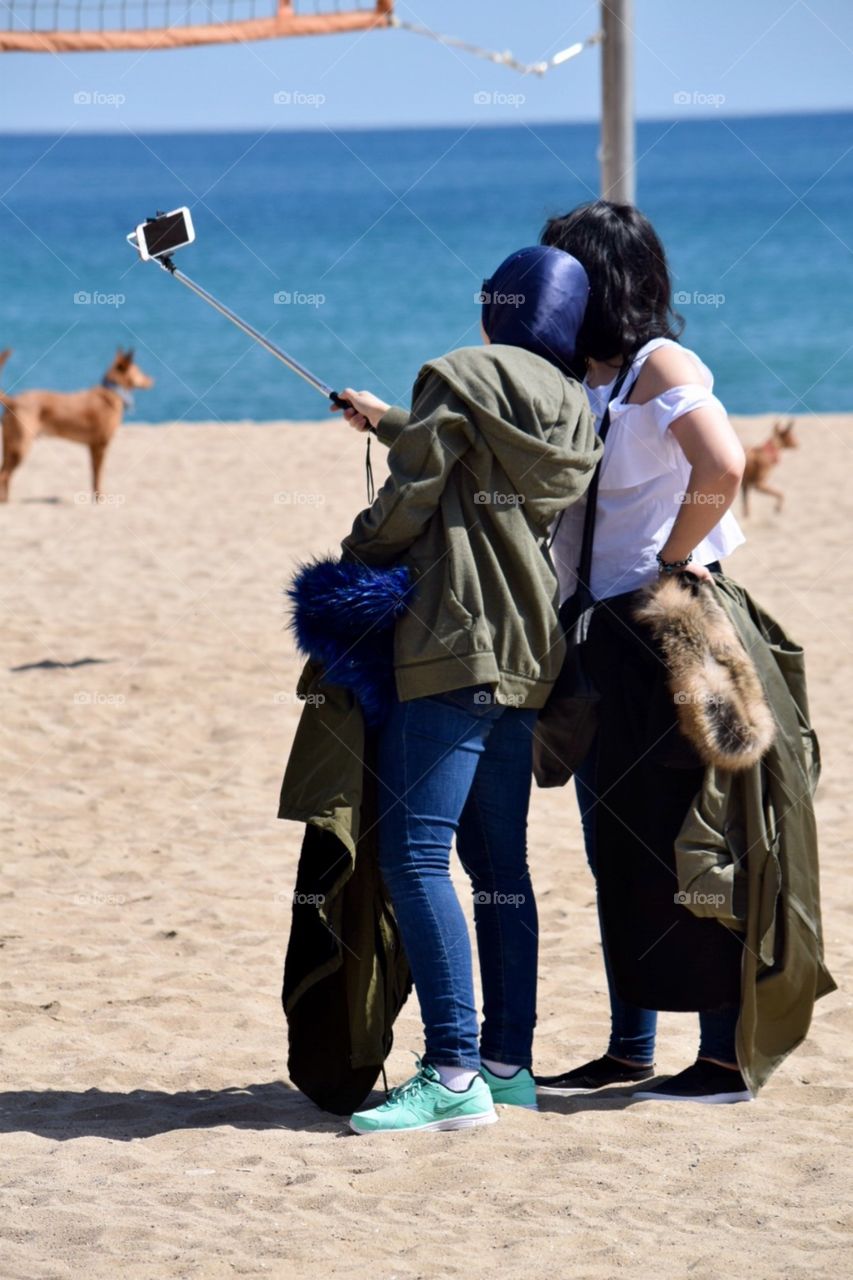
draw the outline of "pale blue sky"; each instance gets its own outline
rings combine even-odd
[[[0,81],[1,129],[14,131],[292,128],[444,123],[590,120],[599,114],[599,50],[592,49],[543,78],[523,77],[399,30],[153,53],[45,55],[3,54]],[[655,118],[853,108],[853,0],[636,0],[638,117]],[[463,0],[398,0],[398,16],[492,48],[509,49],[524,62],[539,59],[593,33],[598,27],[598,5],[577,0]]]

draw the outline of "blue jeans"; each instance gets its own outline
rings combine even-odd
[[[475,687],[395,704],[379,735],[379,862],[395,911],[425,1022],[425,1062],[479,1069],[480,1054],[497,1062],[531,1067],[535,1019],[538,941],[537,913],[526,859],[526,832],[531,783],[532,732],[537,713],[496,704],[489,688]],[[471,881],[484,1008],[482,1032],[477,1027],[470,943],[465,919],[450,878],[450,852],[455,833],[459,858]]]
[[[629,1004],[621,1000],[615,989],[603,931],[602,948],[611,1008],[611,1033],[607,1051],[612,1056],[641,1064],[651,1063],[654,1058],[657,1023],[657,1012]],[[701,1011],[699,1015],[700,1035],[699,1056],[736,1063],[735,1036],[738,1011],[726,1009],[717,1011]],[[594,877],[596,872],[595,812],[598,800],[594,787],[596,760],[596,745],[575,773],[575,782],[587,858]]]

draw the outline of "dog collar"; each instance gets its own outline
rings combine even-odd
[[[132,394],[119,384],[109,377],[105,376],[102,380],[102,386],[118,394],[125,408],[129,410],[133,408],[134,403]]]

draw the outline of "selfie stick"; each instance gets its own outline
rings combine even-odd
[[[297,360],[278,347],[175,266],[170,254],[150,256],[163,270],[179,281],[207,303],[291,370],[301,377],[339,408],[350,409],[354,407],[348,400],[342,397],[331,387],[313,374]],[[138,249],[136,235],[132,233],[127,236],[128,243]]]
[[[291,370],[300,376],[313,387],[324,395],[337,407],[345,409],[353,407],[348,400],[340,396],[335,390],[312,373],[302,364],[277,346],[175,266],[169,254],[154,259],[161,268],[192,291]]]

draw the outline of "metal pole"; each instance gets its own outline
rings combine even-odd
[[[602,117],[600,157],[602,198],[621,203],[634,204],[636,196],[635,171],[633,44],[633,0],[601,0],[601,10],[603,37],[602,48]]]

